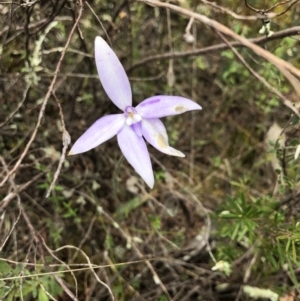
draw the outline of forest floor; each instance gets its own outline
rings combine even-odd
[[[299,162],[295,153],[299,152],[298,111],[300,62],[299,39],[300,4],[296,1],[176,1],[91,1],[42,0],[0,2],[0,300],[137,300],[181,301],[196,300],[297,300],[300,261],[299,256]],[[123,157],[115,137],[88,152],[67,157],[69,149],[91,124],[104,115],[120,113],[105,93],[99,79],[94,58],[94,41],[96,36],[101,36],[108,41],[126,70],[132,87],[134,106],[152,95],[179,95],[191,99],[202,106],[202,110],[164,118],[170,145],[184,153],[185,158],[171,157],[148,145],[155,177],[155,186],[151,190]],[[251,41],[249,48],[236,38],[234,43],[234,34]],[[286,65],[283,73],[274,57],[281,58]],[[273,17],[270,28],[261,21],[267,16]],[[209,21],[198,19],[194,14],[207,17]]]

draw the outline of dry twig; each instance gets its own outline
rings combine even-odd
[[[52,93],[53,94],[55,90],[55,88],[54,88],[58,75],[59,71],[67,49],[71,41],[71,39],[75,31],[81,17],[83,11],[83,7],[82,0],[79,0],[79,10],[77,18],[71,30],[66,43],[56,67],[56,69],[51,83],[48,89],[48,91],[42,103],[39,113],[38,119],[32,134],[30,138],[18,160],[15,164],[14,166],[4,178],[0,184],[0,187],[2,187],[9,177],[16,172],[21,163],[27,154],[36,136],[41,123],[44,116],[44,114],[48,101]]]
[[[185,57],[201,55],[210,54],[214,52],[225,50],[231,48],[225,43],[221,43],[223,44],[218,44],[189,51],[181,52],[169,52],[152,56],[147,57],[136,63],[127,69],[127,72],[129,72],[148,63],[158,60],[162,60],[171,58],[181,58]],[[276,32],[271,36],[267,37],[263,37],[248,39],[248,41],[258,45],[262,45],[267,42],[285,38],[285,37],[289,37],[300,34],[300,26],[296,26],[291,28],[285,29],[281,31]],[[230,45],[235,48],[239,47],[247,47],[243,43],[237,42],[230,42]]]
[[[187,9],[171,4],[163,2],[156,0],[138,0],[136,1],[144,3],[157,7],[167,8],[175,12],[201,22],[214,29],[236,40],[253,51],[258,55],[265,59],[274,65],[286,77],[294,88],[297,94],[300,96],[300,86],[299,82],[296,77],[300,78],[300,70],[295,67],[289,63],[277,57],[271,53],[263,49],[255,44],[251,42],[247,39],[237,34],[227,27],[216,21],[205,16]],[[300,116],[298,110],[294,107],[292,103],[285,102],[284,104],[288,107],[298,116]]]

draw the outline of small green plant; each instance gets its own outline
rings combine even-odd
[[[225,238],[229,238],[233,244],[220,244],[220,248],[217,248],[217,259],[231,262],[240,257],[245,249],[253,248],[253,256],[257,256],[258,259],[254,269],[260,269],[262,260],[264,263],[262,273],[274,272],[283,269],[287,269],[290,273],[294,285],[298,285],[297,279],[294,273],[294,266],[300,266],[300,260],[298,252],[300,246],[299,223],[293,220],[287,221],[284,211],[277,210],[278,204],[272,197],[255,198],[242,193],[237,196],[228,198],[217,215],[220,227],[220,235]],[[270,268],[266,269],[267,265]]]
[[[0,259],[0,300],[14,301],[17,300],[24,300],[30,298],[34,300],[43,301],[47,301],[52,299],[49,296],[49,295],[55,298],[62,294],[62,289],[51,274],[47,275],[44,269],[39,267],[35,270],[30,269],[22,264],[19,264],[13,267],[6,262]],[[35,274],[40,274],[43,273],[43,276],[35,276]]]

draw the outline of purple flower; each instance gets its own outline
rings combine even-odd
[[[144,139],[158,150],[169,155],[184,157],[183,153],[169,146],[167,133],[165,127],[159,118],[167,116],[180,114],[192,110],[200,110],[201,106],[191,100],[177,96],[155,96],[148,98],[135,107],[132,106],[132,92],[128,78],[119,60],[116,55],[106,42],[100,37],[96,37],[95,42],[95,56],[98,73],[102,84],[105,91],[111,100],[124,113],[104,116],[96,121],[75,143],[70,151],[69,155],[73,155],[85,152],[96,147],[116,135],[120,149],[125,157],[135,170],[144,180],[151,189],[154,185],[154,179],[152,167],[149,154]]]

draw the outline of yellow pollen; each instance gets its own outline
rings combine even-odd
[[[187,110],[186,109],[183,105],[178,105],[175,107],[175,111],[178,113],[181,113]]]
[[[160,147],[162,148],[166,148],[167,146],[167,142],[164,137],[160,134],[159,134],[157,138],[157,142]]]

